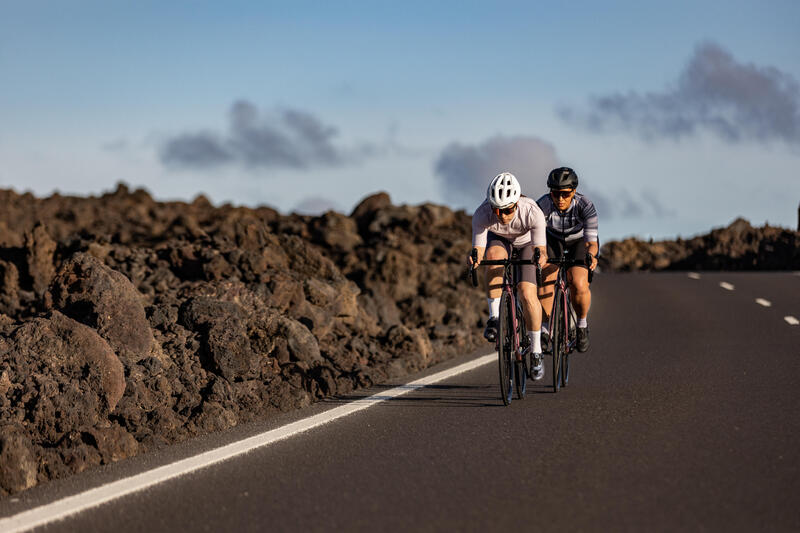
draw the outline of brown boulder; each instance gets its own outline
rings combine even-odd
[[[67,316],[96,329],[120,357],[131,362],[136,362],[148,356],[153,344],[153,335],[147,319],[141,296],[127,277],[119,272],[111,269],[94,257],[85,253],[75,253],[61,268],[53,281],[51,289],[53,305]]]
[[[258,362],[259,358],[252,350],[248,336],[246,318],[242,309],[238,304],[205,297],[196,297],[187,301],[180,310],[180,321],[185,327],[202,335],[206,366],[215,373],[229,380],[234,380],[256,375],[259,368]]]

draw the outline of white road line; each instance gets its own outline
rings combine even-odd
[[[784,319],[788,324],[792,325],[796,325],[800,324],[800,320],[799,320],[793,316],[789,315],[790,316],[785,316]]]
[[[701,278],[701,276],[699,273],[695,272],[690,272],[689,274],[688,272],[688,277],[696,280]]]
[[[727,282],[720,282],[719,285],[721,287],[724,289],[731,291],[733,291],[735,287],[734,286],[734,285]]]
[[[761,298],[756,298],[755,301],[758,304],[765,307],[771,307],[771,302],[765,299]]]
[[[0,532],[15,533],[29,530],[61,519],[166,481],[209,466],[312,429],[380,403],[406,394],[497,360],[497,356],[494,352],[455,367],[347,404],[267,432],[145,472],[98,487],[0,520]]]

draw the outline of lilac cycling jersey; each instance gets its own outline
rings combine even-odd
[[[487,243],[487,234],[491,232],[510,241],[516,249],[527,245],[546,246],[546,222],[542,211],[534,200],[524,196],[519,201],[513,218],[509,224],[501,224],[488,201],[484,201],[475,211],[472,218],[473,236],[472,240],[473,246],[486,248]]]

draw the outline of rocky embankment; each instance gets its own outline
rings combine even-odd
[[[708,234],[687,239],[648,242],[632,238],[609,243],[603,246],[601,256],[601,265],[605,270],[618,271],[665,270],[800,270],[800,232],[773,226],[753,227],[744,219],[738,218],[727,227],[713,230]]]
[[[221,429],[415,371],[480,345],[485,299],[464,280],[464,257],[470,246],[470,217],[437,205],[393,206],[385,193],[367,197],[350,216],[330,212],[318,217],[282,216],[270,208],[213,207],[203,196],[190,203],[156,203],[147,192],[119,186],[116,191],[98,198],[52,197],[42,199],[0,190],[0,374],[0,494],[8,494],[197,435]]]

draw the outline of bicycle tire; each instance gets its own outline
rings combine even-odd
[[[526,386],[528,374],[528,365],[529,349],[523,353],[521,360],[517,361],[515,356],[516,369],[515,367],[514,379],[517,393],[517,398],[521,400],[525,398],[526,392]],[[525,324],[523,311],[518,299],[516,309],[517,323],[517,333],[521,350],[524,344],[527,340],[527,332]]]
[[[511,303],[509,294],[505,291],[501,297],[500,309],[498,325],[498,339],[497,343],[499,374],[501,397],[504,405],[509,405],[512,398],[513,386],[512,388],[514,366],[512,363],[513,341],[513,327],[511,313]]]
[[[562,387],[566,387],[568,384],[570,369],[569,362],[570,354],[566,352],[566,346],[568,346],[570,341],[574,340],[575,330],[573,326],[575,316],[575,312],[571,302],[567,298],[568,302],[568,322],[570,326],[569,331],[569,335],[573,337],[571,340],[569,336],[564,344],[565,348],[565,352],[562,356],[562,378],[561,383]]]
[[[552,318],[551,330],[552,358],[553,363],[552,368],[553,392],[558,393],[560,386],[560,379],[562,344],[563,330],[561,311],[562,304],[561,299],[563,294],[560,290],[556,289],[551,316]]]

